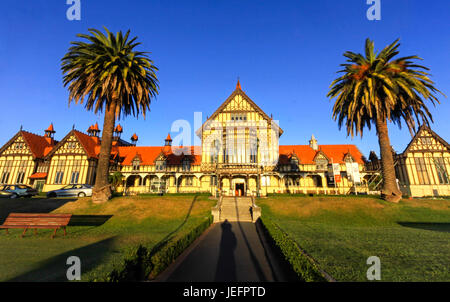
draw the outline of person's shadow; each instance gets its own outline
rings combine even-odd
[[[236,248],[237,242],[236,237],[232,230],[232,226],[226,219],[221,225],[222,230],[222,234],[220,246],[220,250],[214,281],[217,282],[230,282],[237,281],[235,260],[234,256],[234,252]]]

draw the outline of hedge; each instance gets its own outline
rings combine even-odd
[[[312,282],[324,282],[328,281],[324,274],[313,260],[302,251],[294,240],[287,234],[274,222],[270,219],[262,216],[260,219],[262,224],[266,231],[273,241],[272,243],[280,250],[281,254],[289,263],[301,281]]]
[[[153,278],[163,271],[187,248],[212,224],[213,217],[209,216],[207,219],[191,230],[186,234],[180,237],[175,237],[166,242],[162,242],[151,248],[140,245],[132,249],[125,255],[122,263],[117,267],[103,276],[94,278],[89,281],[99,282],[113,282],[140,281]]]

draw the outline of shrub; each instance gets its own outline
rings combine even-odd
[[[297,274],[301,281],[312,282],[322,282],[327,281],[324,275],[314,261],[310,258],[300,249],[295,241],[288,235],[273,221],[266,217],[261,217],[261,221],[266,231],[273,241],[272,243],[279,249],[281,253],[290,264],[295,272]]]

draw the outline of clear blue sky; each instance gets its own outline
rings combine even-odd
[[[344,59],[342,55],[346,50],[362,52],[364,40],[368,37],[374,40],[376,48],[380,49],[397,38],[401,38],[401,55],[416,54],[424,58],[423,64],[431,68],[432,78],[446,95],[450,95],[450,39],[450,0],[381,0],[382,21],[368,21],[366,17],[367,0],[237,1],[233,0],[195,1],[145,1],[81,0],[81,21],[67,21],[66,16],[66,0],[2,0],[0,6],[0,101],[2,112],[0,119],[0,145],[4,144],[23,126],[25,130],[41,134],[50,122],[54,123],[57,139],[61,139],[75,125],[77,129],[84,131],[93,123],[103,124],[102,116],[85,111],[83,106],[73,104],[68,108],[68,92],[63,86],[59,62],[78,33],[86,33],[88,28],[101,28],[106,25],[112,31],[131,29],[132,36],[138,36],[142,45],[139,49],[151,52],[151,57],[159,68],[160,94],[154,102],[146,119],[129,117],[121,121],[126,140],[135,132],[139,135],[138,145],[161,145],[173,122],[178,119],[193,121],[193,111],[202,111],[204,120],[233,92],[238,75],[244,91],[268,114],[279,120],[284,131],[280,144],[307,144],[312,132],[321,144],[337,144],[354,143],[367,156],[370,150],[380,151],[374,129],[362,138],[349,139],[331,118],[332,103],[325,97],[329,86]],[[442,104],[430,110],[436,119],[433,129],[445,139],[450,141],[450,106],[448,98],[441,97]],[[397,126],[390,126],[391,141],[396,151],[403,151],[411,138],[407,129],[398,130]]]

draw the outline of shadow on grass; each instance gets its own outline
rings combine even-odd
[[[73,202],[77,200],[76,198],[54,198],[50,199],[44,198],[20,198],[16,199],[0,199],[0,224],[3,224],[4,221],[10,213],[49,213],[59,208],[65,204],[69,202]]]
[[[167,235],[151,249],[150,254],[151,257],[167,245],[166,244],[175,236],[175,235],[186,223],[188,220],[190,216],[195,203],[199,195],[195,195],[193,199],[183,222],[174,230]]]
[[[69,256],[79,256],[81,263],[81,281],[88,281],[83,279],[83,275],[93,269],[100,264],[102,259],[111,247],[114,241],[115,237],[111,237],[80,248],[69,251],[39,262],[38,267],[6,281],[9,282],[60,282],[67,281],[66,273],[70,265],[65,264]]]
[[[434,231],[442,232],[446,232],[450,233],[450,223],[429,222],[397,222],[400,226],[406,227],[420,229]]]
[[[100,226],[107,222],[114,215],[72,215],[72,216],[68,225],[69,226]]]

